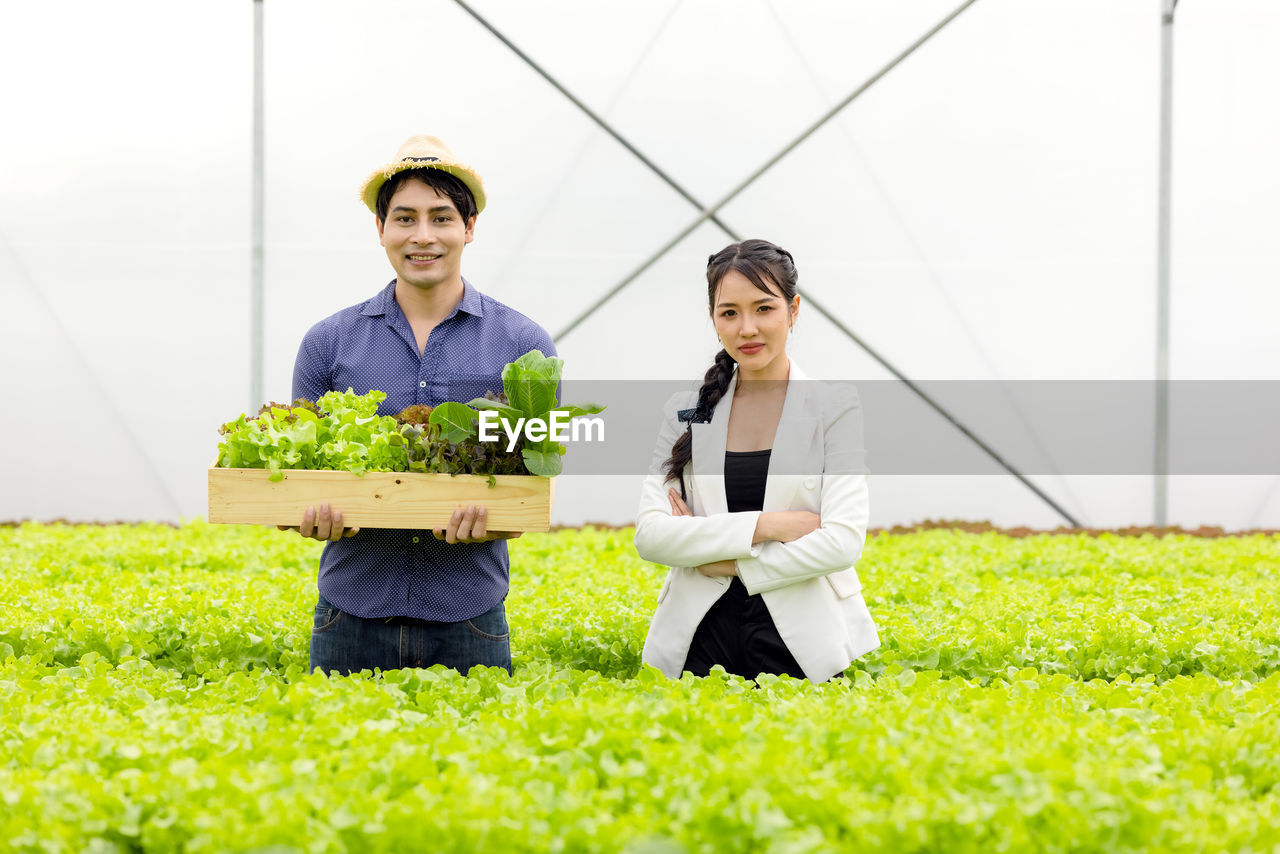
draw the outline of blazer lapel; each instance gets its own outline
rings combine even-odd
[[[820,475],[821,471],[821,449],[816,447],[817,441],[818,417],[808,414],[807,403],[811,383],[793,361],[790,366],[787,390],[769,461],[768,477],[763,505],[765,511],[791,510],[798,489],[806,476]]]
[[[727,441],[728,424],[737,375],[736,370],[709,423],[696,423],[691,425],[692,445],[692,465],[694,476],[694,489],[702,506],[700,515],[713,515],[727,512],[727,502],[724,483],[724,460]]]

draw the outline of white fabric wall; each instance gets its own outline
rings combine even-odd
[[[0,425],[0,518],[175,519],[204,513],[204,469],[215,454],[217,424],[248,408],[252,3],[79,2],[6,7],[0,42],[6,124],[0,154],[0,353],[10,377]],[[1155,233],[1160,2],[981,0],[724,209],[720,216],[741,233],[779,241],[797,256],[802,285],[911,377],[933,379],[1142,379],[1154,376]],[[697,213],[452,2],[267,0],[266,396],[286,399],[297,341],[316,319],[367,297],[392,276],[356,187],[411,132],[436,132],[483,172],[491,197],[463,270],[482,289],[523,310],[554,332],[690,222]],[[475,8],[704,202],[715,201],[955,6],[955,2],[543,2],[477,0]],[[1178,6],[1175,81],[1172,368],[1175,379],[1280,379],[1280,279],[1280,113],[1274,105],[1280,8],[1266,0],[1188,0]],[[730,240],[706,223],[560,345],[571,378],[649,379],[698,376],[715,350],[701,279],[706,256]],[[1059,517],[1010,477],[875,477],[874,524],[943,517],[1055,526]],[[1280,525],[1278,477],[1174,478],[1169,516],[1181,524]],[[1150,478],[1037,476],[1036,481],[1080,517],[1097,526],[1150,522]],[[827,378],[882,379],[888,374],[813,311],[802,316],[794,355],[812,373]],[[559,521],[630,521],[636,478],[564,478],[557,491]]]

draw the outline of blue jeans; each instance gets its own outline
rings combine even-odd
[[[365,669],[388,670],[441,664],[465,674],[476,664],[511,670],[509,630],[502,601],[486,613],[462,622],[436,622],[405,617],[361,618],[342,611],[319,596],[314,616],[310,655],[310,669],[347,674]]]

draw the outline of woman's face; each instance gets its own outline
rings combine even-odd
[[[780,369],[784,371],[787,365],[786,342],[790,327],[798,310],[799,296],[788,302],[774,283],[765,280],[770,287],[770,293],[763,292],[741,273],[731,270],[720,281],[711,310],[716,331],[723,347],[737,362],[743,374],[764,377]]]

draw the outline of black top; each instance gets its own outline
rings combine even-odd
[[[743,452],[726,451],[724,469],[727,506],[729,512],[753,511],[761,511],[765,494],[771,449]]]

